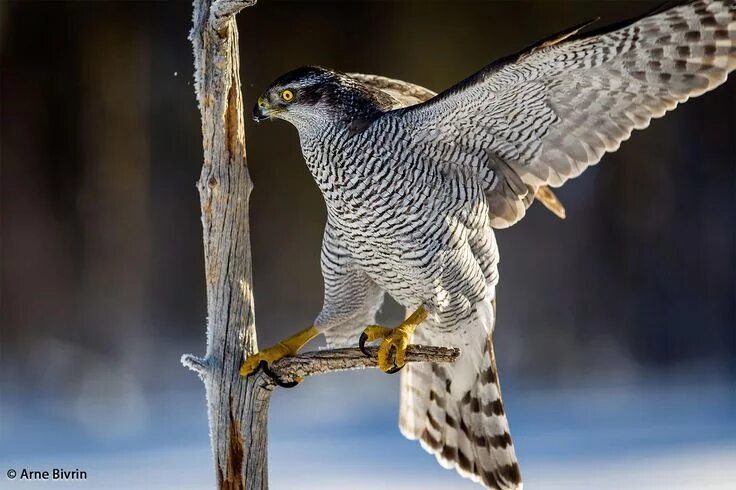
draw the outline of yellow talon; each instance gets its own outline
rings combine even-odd
[[[364,353],[368,354],[364,347],[365,342],[383,339],[378,350],[378,368],[385,372],[394,372],[403,367],[405,363],[406,351],[413,333],[419,324],[427,318],[427,313],[424,307],[419,307],[416,311],[397,327],[393,329],[376,325],[367,326],[360,338],[359,345],[361,349]],[[392,346],[395,350],[395,359],[393,364],[391,360],[391,350]]]
[[[310,340],[320,333],[312,326],[284,340],[273,346],[251,355],[247,357],[243,363],[240,370],[240,376],[246,376],[252,374],[258,367],[261,362],[265,361],[269,366],[274,362],[284,357],[296,355],[301,348]]]
[[[394,368],[391,358],[391,347],[395,348],[395,364],[396,368],[401,368],[405,363],[405,353],[409,343],[413,331],[404,330],[400,327],[396,327],[381,343],[378,353],[378,366],[382,371],[386,372]]]
[[[280,343],[252,355],[248,356],[241,366],[240,371],[240,376],[246,376],[253,373],[258,367],[261,361],[265,361],[269,365],[278,360],[289,355],[293,355],[286,346]]]
[[[390,335],[393,329],[377,325],[372,325],[367,327],[364,331],[366,337],[365,341],[371,342],[380,339],[384,339]]]

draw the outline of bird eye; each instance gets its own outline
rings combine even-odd
[[[280,95],[283,100],[287,102],[290,102],[294,97],[293,91],[287,89],[282,91]]]

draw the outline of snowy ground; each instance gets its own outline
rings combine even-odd
[[[736,489],[736,385],[723,381],[682,385],[661,382],[648,385],[546,390],[507,386],[506,395],[514,439],[528,489]],[[202,392],[161,395],[140,401],[142,414],[116,414],[117,420],[93,421],[74,404],[38,404],[31,407],[4,399],[0,422],[0,470],[15,469],[79,468],[88,472],[88,481],[74,483],[11,481],[0,475],[0,488],[200,489],[211,487],[212,479]],[[274,395],[270,423],[270,468],[272,489],[358,490],[390,487],[435,490],[480,488],[439,467],[416,443],[402,439],[396,427],[396,378],[381,377],[376,373],[350,373],[307,380],[306,385],[291,391],[280,390]]]

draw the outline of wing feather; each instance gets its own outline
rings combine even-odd
[[[699,96],[723,83],[736,66],[736,0],[696,0],[638,20],[630,24],[585,35],[578,34],[579,27],[563,32],[517,54],[495,62],[469,78],[426,102],[386,113],[384,117],[401,130],[402,145],[409,143],[413,151],[447,164],[448,159],[481,175],[499,174],[498,162],[503,161],[532,189],[547,185],[558,187],[598,162],[606,152],[616,151],[634,130],[646,128],[652,119],[660,117],[691,97]],[[494,218],[495,227],[509,226],[523,217],[523,211]],[[510,200],[529,200],[524,193],[507,193]],[[496,178],[487,178],[488,193],[495,192]]]
[[[436,92],[415,84],[399,80],[377,75],[354,73],[348,73],[349,76],[375,89],[380,90],[394,99],[395,103],[395,109],[402,108],[425,102],[435,96]]]

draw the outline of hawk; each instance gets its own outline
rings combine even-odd
[[[403,368],[409,340],[422,344],[460,347],[461,355],[453,365],[411,364],[401,374],[400,430],[407,438],[416,439],[443,465],[491,489],[520,489],[523,483],[501,394],[491,338],[495,321],[499,254],[493,229],[509,227],[520,220],[536,197],[561,216],[565,211],[548,186],[557,188],[615,150],[637,129],[642,129],[684,101],[718,87],[736,67],[736,0],[696,0],[598,31],[580,33],[587,25],[574,27],[495,62],[438,95],[419,86],[374,75],[348,74],[316,66],[299,68],[276,79],[256,102],[254,119],[282,118],[297,128],[305,161],[323,195],[328,213],[320,261],[324,278],[324,305],[312,326],[244,360],[240,374],[246,375],[284,356],[293,355],[316,335],[323,334],[332,348],[379,341],[378,367],[389,374]],[[386,292],[412,313],[395,329],[372,324]]]

